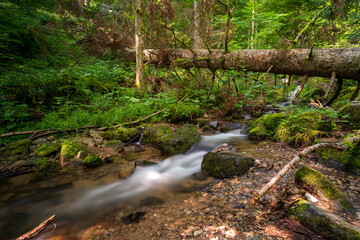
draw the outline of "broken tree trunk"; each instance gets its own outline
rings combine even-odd
[[[330,92],[333,87],[333,86],[335,82],[336,74],[337,73],[333,72],[331,78],[330,84],[324,96],[325,101],[327,99]]]
[[[251,203],[253,203],[258,202],[263,195],[274,185],[275,185],[278,180],[289,171],[294,164],[299,161],[309,153],[317,149],[322,148],[332,148],[341,150],[345,150],[349,148],[349,145],[346,143],[356,143],[360,141],[360,136],[356,136],[348,139],[344,141],[335,143],[319,143],[306,148],[303,150],[287,164],[265,185],[256,193],[251,201]]]
[[[331,105],[337,98],[340,94],[341,90],[342,90],[343,80],[342,78],[338,78],[338,79],[335,92],[334,94],[326,105],[327,106],[331,106]]]
[[[356,98],[359,92],[360,86],[360,82],[359,80],[357,86],[352,95],[350,99],[350,101],[354,101]]]
[[[309,76],[305,75],[298,90],[294,96],[292,100],[292,103],[293,105],[300,94],[304,87],[306,82],[307,82],[308,78],[308,77]]]
[[[336,72],[338,78],[342,78],[360,80],[360,48],[347,48],[343,49],[302,49],[256,50],[248,49],[232,51],[225,53],[224,50],[213,50],[210,52],[206,49],[200,49],[191,51],[187,49],[149,50],[144,50],[144,61],[161,66],[166,67],[174,66],[187,69],[191,68],[226,69],[231,69],[236,68],[254,72],[266,72],[273,65],[270,73],[293,75],[303,75],[325,77],[331,77],[332,72]],[[128,51],[128,60],[136,62],[135,50]]]

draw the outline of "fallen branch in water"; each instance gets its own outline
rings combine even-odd
[[[347,150],[350,146],[346,143],[353,143],[360,142],[360,135],[340,142],[330,143],[319,143],[306,148],[303,150],[287,164],[264,186],[255,194],[254,195],[252,200],[251,201],[252,204],[259,202],[261,197],[274,185],[275,185],[278,180],[289,171],[294,164],[298,161],[299,161],[308,154],[313,151],[320,148],[332,148],[340,150]]]
[[[56,215],[54,215],[52,216],[43,222],[38,226],[32,230],[24,234],[16,239],[17,240],[25,240],[33,238],[39,235],[54,219]]]

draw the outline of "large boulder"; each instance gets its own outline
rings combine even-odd
[[[219,178],[225,178],[242,175],[248,171],[250,167],[254,166],[254,159],[248,157],[244,157],[236,154],[230,153],[213,153],[211,152],[204,155],[203,160],[201,164],[201,169],[205,174]]]
[[[187,124],[177,129],[177,131],[173,133],[169,133],[156,138],[154,142],[155,146],[161,150],[162,154],[167,155],[173,155],[185,153],[188,150],[197,142],[198,142],[200,138],[200,134],[197,131],[197,129],[195,125]]]
[[[152,124],[148,126],[147,126],[143,133],[143,137],[142,141],[146,143],[154,143],[157,138],[162,136],[166,134],[169,134],[173,132],[169,125],[163,124]]]
[[[77,155],[79,151],[87,151],[86,148],[81,145],[75,143],[68,140],[66,140],[62,143],[60,155],[60,160],[62,165],[66,164],[66,163]]]
[[[302,200],[292,205],[289,209],[290,214],[300,221],[301,224],[307,228],[320,235],[325,239],[337,239],[341,240],[343,239],[360,240],[360,229],[352,226],[347,223],[340,217],[336,215],[319,208],[313,204],[308,202],[304,200]]]
[[[306,166],[304,166],[295,172],[295,181],[297,185],[316,195],[325,200],[327,200],[331,203],[338,209],[343,212],[352,214],[356,214],[357,210],[353,203],[349,200],[347,196],[343,193],[332,183],[330,179],[321,173],[313,169]]]
[[[352,101],[345,106],[340,109],[339,110],[339,115],[342,116],[348,116],[347,120],[357,129],[360,128],[360,101]]]
[[[272,136],[273,136],[281,122],[287,117],[284,113],[276,113],[272,114],[264,115],[258,119],[251,125],[251,129],[249,133],[249,138],[255,140],[263,140]]]

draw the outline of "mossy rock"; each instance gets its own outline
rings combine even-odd
[[[52,155],[57,153],[61,148],[61,144],[59,143],[46,143],[44,144],[35,150],[36,155],[39,157],[44,157]]]
[[[348,104],[353,93],[356,88],[357,87],[351,87],[349,88],[343,89],[339,95],[339,96],[334,102],[332,105],[332,107],[337,108],[341,108]]]
[[[338,163],[339,168],[343,166],[344,169],[339,169],[341,170],[345,170],[354,174],[360,176],[360,144],[354,145],[352,143],[348,150],[344,151],[342,151],[330,148],[321,148],[317,150],[317,153],[320,161],[321,161],[325,164],[330,166],[335,164],[334,162]]]
[[[340,211],[352,214],[356,214],[357,210],[352,202],[348,198],[345,194],[340,191],[330,180],[330,179],[321,173],[313,169],[306,166],[304,166],[295,172],[295,181],[297,185],[320,197],[328,200],[334,204]]]
[[[226,178],[235,176],[239,176],[245,174],[254,164],[254,159],[233,154],[221,153],[211,153],[211,152],[204,155],[203,160],[201,164],[201,169],[205,174],[219,178]]]
[[[113,141],[109,141],[105,143],[105,147],[109,147],[116,148],[121,147],[125,144],[120,140],[111,140]]]
[[[87,151],[87,149],[81,145],[75,143],[68,140],[66,140],[62,143],[60,156],[61,164],[65,164],[68,161],[76,156],[79,151]]]
[[[30,146],[32,145],[33,141],[24,139],[16,142],[10,143],[9,144],[5,146],[4,154],[9,156],[14,155],[24,155],[28,154],[30,150]]]
[[[95,154],[89,154],[83,161],[83,165],[88,168],[93,168],[102,166],[104,163],[104,162],[100,157],[99,155]]]
[[[311,89],[301,94],[299,98],[302,103],[309,103],[311,99],[312,99],[316,100],[321,98],[325,95],[325,91],[321,88],[311,88]]]
[[[348,116],[347,120],[348,120],[350,124],[357,129],[360,129],[360,101],[352,101],[345,106],[340,109],[339,110],[339,115],[342,116]]]
[[[326,132],[334,130],[336,127],[336,125],[330,121],[324,121],[321,113],[312,111],[301,113],[295,116],[287,118],[287,120],[281,123],[278,127],[274,136],[275,140],[289,143],[296,146],[301,145],[309,145],[314,142],[316,138],[320,136]]]
[[[169,125],[161,124],[152,124],[147,127],[146,128],[143,133],[143,142],[148,143],[154,143],[156,138],[160,137],[166,134],[169,134],[173,132]]]
[[[44,159],[38,163],[38,167],[36,172],[32,179],[32,181],[39,181],[44,179],[49,176],[55,174],[53,173],[57,173],[61,170],[61,166],[60,163],[52,160],[48,160]]]
[[[251,129],[249,133],[249,138],[255,140],[263,140],[273,136],[281,122],[287,117],[284,113],[275,113],[273,114],[264,115],[258,119],[251,125]]]
[[[119,140],[124,142],[128,142],[129,141],[139,133],[139,131],[135,128],[131,128],[119,127],[118,129],[111,131],[106,131],[102,133],[101,132],[101,137],[102,137],[107,140]]]
[[[344,239],[359,240],[360,236],[359,229],[352,226],[345,222],[345,220],[340,217],[319,208],[315,205],[304,200],[302,200],[292,205],[289,209],[289,213],[294,217],[299,220],[302,225],[314,232],[320,235],[325,239],[337,239],[341,240]]]
[[[166,134],[162,136],[155,139],[154,143],[160,150],[164,155],[173,155],[185,153],[188,150],[197,142],[199,141],[200,137],[200,136],[195,125],[187,124],[186,124],[173,133]]]

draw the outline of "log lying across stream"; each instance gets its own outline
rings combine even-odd
[[[193,67],[202,68],[206,68],[214,70],[219,69],[243,69],[247,71],[258,72],[267,72],[279,74],[316,76],[323,77],[330,77],[334,71],[338,78],[360,80],[360,48],[345,48],[343,49],[291,49],[269,50],[249,50],[251,49],[231,51],[225,54],[223,50],[211,50],[203,49],[197,50],[179,49],[157,50],[144,50],[144,61],[150,63],[166,67],[175,66],[187,69]],[[132,50],[128,52],[128,57],[130,61],[135,61],[135,51]]]

